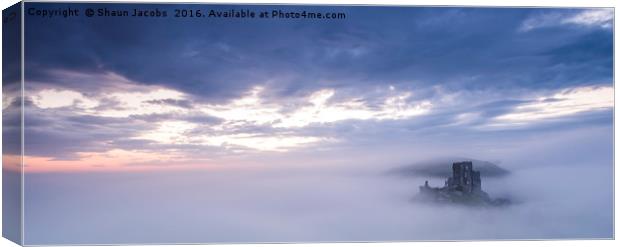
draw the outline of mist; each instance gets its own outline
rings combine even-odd
[[[513,147],[484,157],[473,148],[452,148],[447,146],[440,152],[432,145],[414,145],[401,149],[411,151],[399,153],[396,147],[382,146],[395,152],[383,156],[379,147],[373,152],[342,153],[340,160],[325,153],[312,159],[299,158],[287,166],[284,161],[292,158],[280,153],[257,161],[257,165],[232,165],[218,169],[175,171],[68,173],[26,174],[25,220],[26,244],[69,244],[176,243],[316,242],[452,240],[549,239],[613,238],[613,179],[612,142],[608,127],[540,133],[540,138],[526,145],[509,145]],[[483,178],[482,187],[493,198],[509,198],[513,203],[507,207],[487,208],[422,203],[412,200],[426,179],[433,186],[443,186],[443,179],[387,175],[385,171],[417,160],[435,157],[440,153],[459,155],[469,151],[469,157],[501,161],[500,165],[511,171],[510,175],[499,178]],[[512,143],[522,144],[532,136],[514,139]],[[476,143],[498,140],[481,138]]]

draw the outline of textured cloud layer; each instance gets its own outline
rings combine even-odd
[[[453,142],[450,137],[492,135],[499,139],[508,134],[535,135],[550,128],[577,129],[610,124],[613,106],[611,10],[607,9],[524,9],[331,7],[331,11],[347,12],[347,19],[328,22],[283,20],[276,22],[186,19],[182,20],[145,22],[141,19],[86,18],[69,23],[32,18],[27,24],[26,119],[26,133],[31,169],[52,170],[56,167],[135,168],[138,164],[150,167],[172,164],[205,165],[251,162],[265,155],[277,153],[290,159],[323,150],[346,150],[352,153],[370,152],[377,146],[391,146],[416,142]],[[16,98],[4,97],[3,105],[11,104]],[[280,6],[295,11],[301,6]],[[251,6],[258,11],[269,6]],[[213,7],[226,10],[234,6]],[[32,3],[35,8],[48,5]],[[306,10],[322,10],[316,6]],[[174,6],[154,6],[162,9]]]

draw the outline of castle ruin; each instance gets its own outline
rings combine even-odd
[[[419,187],[420,192],[418,198],[426,201],[458,203],[472,205],[504,205],[510,202],[506,199],[498,199],[492,200],[487,193],[482,190],[480,172],[473,170],[473,165],[471,161],[465,161],[461,162],[455,162],[452,166],[452,176],[447,179],[444,186],[439,188],[429,186],[428,181],[425,181],[424,185]]]

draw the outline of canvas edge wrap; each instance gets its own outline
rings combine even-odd
[[[23,3],[19,2],[2,11],[3,29],[2,52],[3,67],[2,86],[3,108],[2,112],[3,116],[2,124],[3,128],[2,134],[3,144],[2,152],[3,156],[2,179],[2,216],[2,236],[7,239],[18,244],[23,244],[23,177],[23,84],[22,35],[23,21],[22,17]]]

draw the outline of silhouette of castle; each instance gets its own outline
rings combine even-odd
[[[445,182],[445,186],[452,190],[462,191],[466,193],[472,193],[481,191],[481,187],[480,172],[473,170],[473,165],[471,161],[466,161],[462,162],[458,162],[452,164],[453,175]]]
[[[483,204],[496,205],[504,205],[510,202],[506,199],[500,199],[492,200],[487,193],[482,190],[481,183],[480,172],[473,170],[473,165],[471,161],[465,161],[461,162],[455,162],[452,166],[452,176],[447,179],[444,186],[440,188],[430,187],[427,180],[424,185],[419,187],[420,192],[419,197],[428,201],[428,200],[436,202],[452,202],[468,204],[475,204],[479,205]]]

